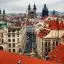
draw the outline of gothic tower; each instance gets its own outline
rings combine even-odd
[[[5,10],[3,8],[3,20],[5,20]]]
[[[31,7],[29,3],[28,8],[28,15],[29,15],[31,11]]]
[[[45,3],[44,6],[44,7],[42,11],[42,17],[48,16],[49,12],[47,7]]]
[[[32,10],[30,5],[30,3],[28,6],[28,18],[35,18],[36,16],[36,6],[35,3]]]
[[[5,15],[5,10],[3,8],[3,15]]]
[[[0,15],[1,13],[1,8],[0,10]]]
[[[35,15],[36,15],[36,6],[34,2],[33,10]]]

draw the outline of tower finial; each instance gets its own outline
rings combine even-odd
[[[28,9],[29,10],[31,10],[31,7],[29,2]]]
[[[0,15],[1,13],[1,8],[0,10]]]
[[[5,14],[5,9],[3,9],[3,14]]]
[[[36,6],[34,1],[33,11],[34,10],[36,10]]]

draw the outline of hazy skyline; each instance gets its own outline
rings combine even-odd
[[[5,9],[6,11],[6,13],[22,13],[26,12],[27,8],[30,2],[32,9],[33,7],[34,2],[35,3],[37,7],[37,12],[42,12],[43,5],[46,4],[47,4],[48,9],[51,11],[51,10],[55,10],[60,12],[64,12],[64,0],[0,0],[0,9],[3,9],[1,10]]]

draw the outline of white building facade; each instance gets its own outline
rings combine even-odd
[[[0,28],[0,49],[11,52],[20,53],[24,53],[24,51],[26,43],[26,26],[8,26],[6,27],[2,24],[0,24],[4,26],[4,28]],[[0,27],[1,27],[1,26],[0,25]]]

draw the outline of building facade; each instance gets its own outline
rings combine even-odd
[[[0,23],[0,35],[1,33],[0,38],[1,42],[0,40],[1,44],[0,42],[0,48],[1,46],[2,50],[5,50],[11,52],[20,53],[24,53],[24,51],[26,43],[26,27],[24,26],[17,26],[13,25],[15,26],[11,25],[8,26],[6,22],[5,24],[2,20],[2,23]]]
[[[43,22],[41,22],[41,24],[39,22],[38,25],[35,27],[35,31],[36,31],[36,45],[37,45],[36,51],[37,50],[37,52],[43,59],[47,59],[48,57],[49,52],[51,52],[60,42],[61,41],[61,37],[64,35],[64,22],[62,20],[61,21],[59,20],[59,22],[57,23],[57,20],[55,20],[53,19],[52,21],[50,17],[50,21],[48,20],[45,21],[45,20]],[[39,27],[38,29],[37,27]],[[46,21],[48,21],[46,22]],[[45,24],[43,25],[43,24]],[[46,18],[47,19],[47,18]],[[43,23],[44,22],[44,23]]]

